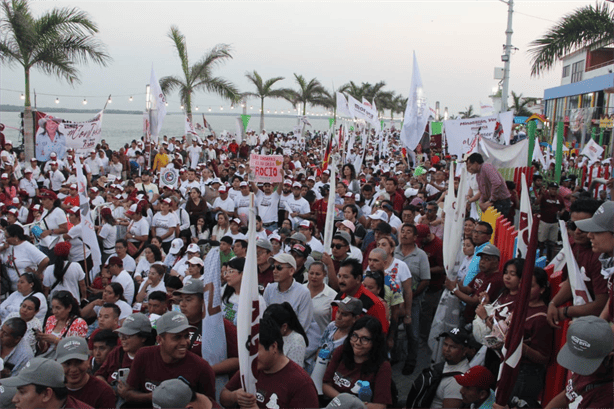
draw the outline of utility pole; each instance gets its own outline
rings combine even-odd
[[[504,63],[504,72],[502,90],[501,112],[507,112],[508,108],[509,81],[510,77],[510,60],[512,47],[512,36],[513,32],[512,28],[513,6],[513,0],[507,0],[509,1],[500,0],[508,5],[508,17],[506,33],[506,42],[504,50],[504,53],[501,58]]]

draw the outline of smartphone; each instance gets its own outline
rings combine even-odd
[[[130,370],[129,368],[120,368],[118,371],[118,373],[117,380],[125,383],[128,377]]]

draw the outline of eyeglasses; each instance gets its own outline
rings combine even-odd
[[[120,334],[119,336],[120,340],[127,340],[134,336],[135,335]]]
[[[234,269],[227,269],[224,273],[225,276],[227,276],[231,274],[237,273],[238,275],[239,271],[240,270]]]
[[[480,234],[489,234],[489,233],[485,231],[473,230],[473,233]]]
[[[278,271],[280,271],[284,268],[287,267],[280,264],[276,264],[278,265],[274,265],[273,268]]]
[[[337,244],[333,244],[332,243],[331,248],[340,249],[347,246],[347,244],[345,244],[335,243]]]
[[[350,340],[353,342],[357,342],[363,345],[368,344],[369,344],[372,342],[372,338],[371,338],[364,336],[361,337],[359,336],[355,333],[354,333],[350,336]]]

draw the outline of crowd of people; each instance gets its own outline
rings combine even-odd
[[[139,139],[113,151],[104,140],[85,156],[69,150],[49,153],[49,161],[25,160],[7,140],[0,155],[0,260],[1,264],[0,355],[2,361],[0,407],[88,408],[133,407],[349,408],[422,407],[494,407],[498,373],[524,273],[533,276],[518,374],[508,407],[612,407],[614,228],[614,206],[610,193],[612,179],[596,198],[583,181],[565,175],[557,182],[545,172],[533,175],[529,193],[533,214],[539,214],[539,244],[549,261],[555,257],[563,235],[567,235],[588,290],[583,304],[575,302],[574,285],[565,274],[559,287],[543,269],[525,264],[525,258],[502,259],[502,251],[492,243],[493,226],[479,217],[490,206],[514,223],[522,194],[477,152],[462,159],[420,146],[409,156],[392,129],[384,147],[372,133],[362,130],[351,137],[355,145],[330,147],[325,134],[249,133],[239,142],[228,134],[161,139],[156,146]],[[240,377],[236,326],[249,245],[255,245],[260,317],[256,394],[246,393]],[[221,258],[215,276],[221,287],[219,313],[223,314],[226,353],[215,362],[205,360],[203,319],[212,309],[205,298],[210,252]],[[449,189],[458,190],[458,178],[448,178],[456,162],[468,172],[467,206],[460,248],[444,248],[445,196]],[[250,153],[283,155],[281,182],[256,184],[249,162]],[[543,402],[547,366],[555,362],[570,371],[569,381],[550,402]],[[459,312],[451,326],[435,336],[437,347],[429,349],[433,320],[444,299],[455,301]],[[416,377],[407,398],[397,392],[402,379],[392,375],[397,364],[403,377]],[[85,243],[82,218],[85,213],[93,222],[98,243]],[[178,171],[177,188],[159,183],[160,174],[167,166]],[[557,350],[554,331],[572,320],[564,347]],[[457,257],[453,268],[446,272],[443,253]],[[248,226],[252,193],[256,215],[256,226]],[[333,225],[327,225],[329,201],[333,197]],[[258,241],[249,244],[247,229],[254,228]],[[86,183],[87,203],[79,194],[79,182]],[[342,158],[332,173],[328,156]],[[430,355],[428,369],[420,365],[422,354]],[[332,228],[332,241],[328,249],[323,236]],[[101,253],[101,265],[94,264],[93,253]],[[566,231],[559,231],[559,220],[566,221]],[[86,180],[77,180],[79,166]]]

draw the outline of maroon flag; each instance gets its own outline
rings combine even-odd
[[[499,383],[496,392],[496,403],[503,406],[507,405],[515,382],[518,374],[522,352],[524,329],[532,283],[538,240],[538,236],[539,216],[535,215],[533,218],[530,240],[528,245],[526,258],[520,284],[520,290],[515,303],[516,306],[513,313],[510,325],[508,329],[502,354],[505,355],[499,370],[499,380],[505,380]]]
[[[202,115],[204,126],[206,128],[210,131],[213,132],[210,124],[205,118],[204,112]]]

